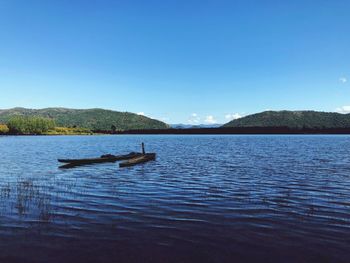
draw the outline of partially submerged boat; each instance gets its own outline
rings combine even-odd
[[[126,160],[141,156],[142,154],[143,153],[131,152],[131,153],[124,155],[110,155],[112,154],[105,155],[101,155],[103,156],[97,158],[77,159],[58,159],[59,163],[60,162],[68,164],[64,166],[75,166],[91,164],[100,163],[114,162],[122,160]]]
[[[133,166],[138,164],[143,163],[150,161],[155,160],[156,156],[156,154],[154,153],[146,153],[141,155],[127,160],[127,161],[119,163],[119,167],[124,167]]]
[[[97,158],[77,159],[58,159],[58,161],[65,164],[59,167],[60,168],[71,168],[79,166],[86,165],[101,163],[116,162],[116,161],[127,160],[126,162],[119,163],[119,167],[123,167],[132,166],[137,164],[144,163],[150,161],[155,160],[157,154],[153,153],[145,153],[144,144],[144,143],[141,144],[142,148],[142,153],[136,152],[130,152],[129,154],[123,155],[110,155],[112,154],[102,155],[103,156]]]

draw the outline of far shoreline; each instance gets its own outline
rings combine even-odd
[[[304,128],[296,129],[298,128],[278,127],[238,127],[236,128],[197,128],[177,129],[173,128],[165,129],[144,129],[136,130],[114,131],[107,131],[99,130],[91,131],[91,133],[61,134],[49,134],[51,133],[43,134],[0,134],[0,136],[71,136],[116,135],[255,135],[265,135],[294,135],[292,134],[301,135],[321,135],[334,134],[345,135],[350,134],[350,128],[325,128],[321,129],[315,128]]]
[[[312,128],[306,128],[296,129],[285,127],[239,127],[235,128],[199,128],[177,129],[156,129],[132,130],[120,131],[113,133],[108,134],[121,134],[138,135],[136,134],[145,135],[150,134],[159,135],[163,134],[176,135],[250,135],[248,134],[255,135],[253,134],[260,135],[258,134],[267,135],[286,135],[290,134],[291,135],[295,134],[304,135],[331,134],[344,134],[342,135],[350,134],[350,128],[326,128],[322,129]]]

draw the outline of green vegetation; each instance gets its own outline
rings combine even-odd
[[[301,129],[302,128],[315,128],[319,129],[326,128],[350,128],[350,114],[343,114],[326,112],[306,111],[265,111],[265,112],[249,115],[245,117],[231,121],[222,127],[285,127]]]
[[[0,124],[0,134],[7,134],[9,131],[9,127],[8,129],[7,125],[3,124]]]
[[[94,134],[88,129],[82,128],[75,128],[59,127],[55,127],[55,128],[46,132],[45,131],[45,135],[90,135]]]
[[[168,125],[160,121],[136,114],[127,112],[121,112],[99,109],[89,109],[83,110],[60,108],[51,108],[35,110],[36,109],[14,108],[7,110],[0,110],[0,122],[7,123],[13,116],[48,118],[54,120],[58,127],[64,127],[77,128],[75,127],[83,128],[94,131],[111,131],[135,129],[161,129],[168,128]]]
[[[8,122],[9,127],[5,124],[0,124],[0,135],[8,134],[27,135],[33,135],[31,134],[40,135],[92,135],[93,133],[91,130],[83,128],[54,127],[55,124],[53,120],[44,118],[36,117],[23,117],[18,116],[11,118]]]
[[[31,117],[15,116],[10,119],[7,124],[8,129],[10,134],[34,134],[39,135],[49,131],[50,130],[54,129],[55,125],[55,123],[52,119],[37,117]]]

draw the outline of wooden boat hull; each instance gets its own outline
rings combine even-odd
[[[126,160],[141,156],[143,154],[139,153],[131,152],[133,153],[131,153],[124,155],[112,156],[114,155],[108,155],[105,157],[94,158],[82,159],[58,159],[59,162],[66,163],[72,165],[81,165],[98,163],[115,162],[121,160]]]
[[[156,154],[154,153],[145,153],[147,154],[143,154],[140,156],[135,157],[119,164],[119,167],[124,167],[133,166],[138,164],[143,163],[150,161],[155,160],[156,156]]]

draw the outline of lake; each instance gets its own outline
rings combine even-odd
[[[301,135],[183,135],[119,135],[113,136],[0,136],[0,262],[217,262],[350,262],[350,136],[342,135],[327,136]],[[129,168],[119,168],[118,163],[100,164],[60,170],[57,158],[77,158],[94,157],[108,153],[117,154],[139,151],[141,142],[145,143],[146,151],[158,153],[156,161]]]

